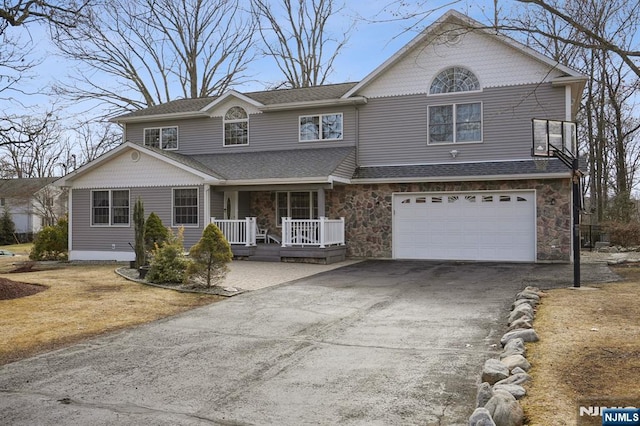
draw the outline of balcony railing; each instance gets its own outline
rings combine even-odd
[[[305,220],[288,218],[284,217],[282,221],[282,234],[281,243],[283,247],[302,246],[325,248],[327,246],[345,244],[345,233],[344,218],[336,219],[330,219],[323,217]],[[241,220],[222,220],[211,217],[211,222],[220,228],[230,244],[256,246],[257,223],[255,217],[249,217]]]

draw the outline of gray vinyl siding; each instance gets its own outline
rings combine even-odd
[[[224,192],[211,189],[210,192],[210,211],[211,217],[219,218],[219,219],[224,217],[224,208],[225,210],[224,201]]]
[[[531,147],[531,118],[565,119],[565,87],[553,87],[549,84],[491,88],[475,93],[441,95],[437,96],[417,95],[370,99],[366,105],[360,107],[359,152],[359,166],[416,164],[458,162],[497,161],[529,158]],[[481,102],[483,118],[483,143],[447,144],[427,145],[427,123],[428,105]],[[449,151],[458,150],[458,156],[453,160]]]
[[[165,226],[171,226],[172,220],[172,187],[154,187],[152,188],[130,188],[130,225],[126,227],[107,226],[103,227],[94,227],[90,226],[91,216],[91,189],[74,189],[72,200],[72,226],[73,250],[110,251],[115,243],[115,251],[125,251],[130,249],[129,243],[134,244],[133,207],[138,197],[144,202],[145,218],[153,211],[159,216]],[[199,187],[199,222],[198,227],[184,227],[184,246],[187,250],[200,239],[204,225],[208,224],[208,219],[203,219],[204,207],[203,187]],[[173,231],[177,233],[178,227],[172,227]],[[102,191],[111,188],[96,188]]]
[[[243,152],[274,150],[286,150],[302,148],[321,148],[341,146],[354,146],[356,142],[355,108],[350,106],[331,108],[311,109],[251,114],[249,120],[249,145],[223,147],[223,129],[221,117],[163,121],[144,124],[138,123],[127,124],[125,139],[129,141],[142,144],[144,140],[144,128],[178,126],[178,153],[189,155]],[[319,114],[325,113],[343,113],[343,139],[331,141],[299,142],[299,116]]]

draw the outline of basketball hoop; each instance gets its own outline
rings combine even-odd
[[[533,157],[534,163],[537,170],[542,171],[546,171],[548,166],[549,158],[548,153],[542,145],[539,145],[535,150]]]

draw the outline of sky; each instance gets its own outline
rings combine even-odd
[[[397,5],[398,1],[390,0],[345,0],[345,7],[339,15],[331,20],[332,29],[338,33],[348,27],[355,20],[356,25],[349,38],[348,42],[335,62],[334,71],[329,78],[329,83],[337,83],[361,80],[418,34],[420,30],[450,9],[456,9],[480,21],[487,21],[486,16],[492,14],[493,0],[472,1],[468,0],[423,0],[403,1],[410,6],[408,10],[423,10],[438,9],[416,26],[416,20],[394,19],[391,12],[398,10]],[[22,32],[22,36],[29,37],[34,41],[31,54],[34,59],[41,59],[42,63],[32,70],[34,78],[26,81],[26,92],[44,93],[56,80],[64,81],[73,64],[56,54],[54,46],[49,42],[46,29],[31,24],[28,28],[20,27],[12,30]],[[256,79],[249,83],[234,88],[241,91],[251,91],[264,90],[268,83],[279,80],[280,72],[272,61],[267,58],[255,62],[252,66]],[[41,94],[26,96],[20,95],[15,97],[26,107],[0,99],[0,110],[10,110],[15,113],[28,113],[33,109],[43,111],[53,102],[56,98]],[[70,118],[81,111],[79,106],[70,106],[63,112]],[[515,3],[511,0],[501,1],[504,12]]]

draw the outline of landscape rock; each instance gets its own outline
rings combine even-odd
[[[526,374],[526,372],[522,369],[520,367],[516,367],[510,371],[512,375],[524,373]]]
[[[485,363],[483,369],[481,380],[488,383],[492,385],[501,380],[506,379],[509,375],[509,370],[507,366],[500,361],[496,359],[488,359]]]
[[[517,306],[513,309],[509,315],[508,321],[510,324],[516,320],[517,320],[523,317],[532,321],[534,317],[534,310],[530,305],[525,303],[526,304],[521,304]]]
[[[540,296],[536,293],[528,291],[522,291],[516,295],[516,299],[531,299],[536,301],[540,301]]]
[[[533,328],[532,321],[532,320],[528,318],[522,317],[512,322],[511,321],[507,331],[511,331],[517,329],[528,329]]]
[[[513,374],[507,378],[495,383],[495,385],[508,385],[513,384],[518,385],[522,385],[526,383],[531,380],[531,376],[525,372],[518,372]],[[514,371],[518,370],[516,368]]]
[[[523,340],[519,338],[515,339],[511,339],[505,346],[503,351],[499,357],[501,360],[509,356],[516,355],[521,355],[525,357],[526,351]]]
[[[537,334],[533,328],[529,329],[518,329],[510,331],[504,334],[501,339],[501,343],[503,347],[505,346],[508,341],[517,338],[521,338],[525,342],[537,342],[539,339]]]
[[[486,403],[490,400],[493,395],[493,391],[491,385],[487,382],[483,382],[478,386],[478,390],[476,400],[476,407],[484,407]]]
[[[469,419],[469,426],[497,426],[491,417],[488,410],[483,407],[479,407],[473,412]]]
[[[515,309],[518,306],[523,304],[527,304],[533,308],[537,305],[537,301],[533,299],[517,299],[512,303],[511,310]]]
[[[493,420],[497,426],[520,426],[523,424],[524,416],[523,410],[515,397],[508,392],[501,390],[497,391],[494,391],[494,396],[488,402],[485,407],[489,412]]]
[[[500,361],[508,367],[510,372],[513,368],[519,367],[525,371],[529,371],[532,365],[522,355],[516,354],[512,355],[502,358]]]
[[[522,291],[525,291],[537,293],[541,293],[541,291],[538,287],[532,286],[528,286]]]
[[[525,396],[526,392],[525,388],[520,385],[514,384],[496,384],[493,388],[494,392],[500,391],[504,391],[508,392],[512,395],[517,399],[519,399]]]

